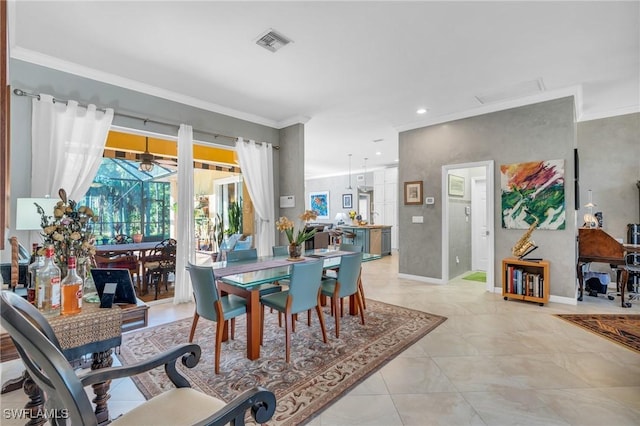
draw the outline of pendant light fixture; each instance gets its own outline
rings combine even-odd
[[[352,190],[351,179],[351,160],[352,154],[348,154],[349,160],[349,187],[348,185],[347,189]]]

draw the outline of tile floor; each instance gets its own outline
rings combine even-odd
[[[397,255],[364,264],[365,297],[446,316],[447,321],[339,400],[311,422],[311,426],[346,425],[597,425],[640,425],[640,354],[632,351],[554,317],[554,313],[640,313],[640,301],[631,308],[623,310],[617,301],[585,296],[585,301],[576,306],[552,303],[542,307],[531,303],[503,300],[500,295],[486,292],[482,283],[457,279],[446,285],[435,285],[398,278]],[[112,415],[124,412],[142,402],[143,398],[130,380],[120,380],[112,385],[110,408]],[[193,306],[162,303],[152,305],[149,322],[153,325],[192,315]],[[21,390],[1,396],[1,409],[21,408],[26,400]],[[1,364],[2,380],[17,376],[21,371],[20,360]],[[23,424],[25,422],[2,418],[2,425]]]

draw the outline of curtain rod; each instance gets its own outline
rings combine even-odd
[[[175,127],[179,129],[179,125],[172,123],[164,122],[142,117],[116,112],[114,110],[114,115],[127,118],[143,121],[144,124],[151,123]],[[194,129],[193,132],[212,136],[215,138],[222,137],[235,141],[239,138],[222,134],[205,131],[197,130]],[[17,88],[12,91],[15,95],[35,98],[40,100],[40,94],[37,94],[28,92]],[[54,97],[52,102],[59,102],[68,105],[68,100],[59,99]],[[95,108],[99,111],[106,112],[105,108]],[[87,108],[87,105],[77,104],[83,108]],[[280,146],[272,146],[274,149],[279,150]],[[262,142],[255,142],[258,144],[262,144]]]

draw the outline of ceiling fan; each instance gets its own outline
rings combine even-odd
[[[146,145],[145,148],[145,152],[139,155],[140,160],[139,171],[150,172],[153,170],[155,164],[173,166],[177,166],[177,162],[174,160],[160,158],[156,158],[154,155],[149,152],[148,146],[149,144],[148,137],[145,137],[145,141]]]

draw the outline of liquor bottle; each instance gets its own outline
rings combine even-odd
[[[53,260],[54,252],[54,248],[52,245],[46,248],[45,257],[45,262],[42,268],[38,269],[36,274],[37,280],[37,308],[42,311],[45,316],[54,316],[60,314],[60,303],[61,299],[60,288],[60,279],[61,272]]]
[[[32,256],[33,260],[28,267],[27,300],[30,303],[34,305],[36,304],[36,289],[37,277],[36,279],[37,270],[44,266],[44,257],[40,254],[38,254],[42,247],[34,243],[34,256]]]
[[[67,315],[79,313],[82,307],[83,281],[81,277],[77,274],[76,265],[76,256],[69,256],[67,266],[68,273],[61,282],[61,315]]]

